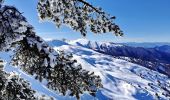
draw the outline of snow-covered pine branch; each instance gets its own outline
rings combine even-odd
[[[53,98],[48,96],[44,95],[41,94],[36,91],[32,90],[32,89],[29,82],[20,77],[17,73],[13,72],[9,73],[4,72],[3,68],[4,66],[3,67],[3,62],[1,62],[0,65],[0,100],[46,100],[42,98],[48,98],[48,100],[53,100]]]
[[[94,74],[82,69],[81,65],[76,62],[76,60],[72,59],[72,56],[65,54],[62,52],[57,52],[52,48],[47,45],[45,41],[35,34],[33,27],[27,22],[25,18],[15,7],[9,6],[2,6],[0,9],[0,46],[1,50],[13,50],[14,53],[13,58],[11,62],[14,66],[18,66],[19,67],[27,73],[31,75],[36,76],[34,77],[40,81],[46,80],[47,84],[46,85],[51,89],[64,94],[65,95],[68,90],[70,91],[70,95],[75,96],[79,99],[79,95],[87,91],[92,95],[94,96],[96,91],[101,87],[102,87],[101,83],[101,79],[97,76],[94,75]]]
[[[3,100],[22,100],[20,99],[24,100],[22,99],[27,100],[25,99],[29,100],[28,99],[32,100],[36,100],[37,96],[36,98],[35,91],[31,89],[30,84],[22,78],[20,78],[17,74],[13,73],[10,73],[8,74],[2,70],[2,67],[0,70],[0,99]],[[0,66],[3,67],[1,64]]]
[[[56,25],[58,27],[59,27],[63,24],[64,24],[70,27],[74,30],[81,32],[82,36],[86,36],[88,28],[91,32],[96,33],[103,33],[112,32],[116,35],[118,35],[122,36],[123,34],[118,25],[117,26],[114,22],[115,17],[113,15],[112,17],[104,12],[101,8],[97,8],[90,4],[84,0],[39,0],[37,8],[38,10],[39,18],[42,20],[49,20],[53,21]]]

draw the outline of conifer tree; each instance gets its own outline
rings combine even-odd
[[[94,75],[94,73],[85,70],[77,61],[72,58],[72,54],[66,54],[62,51],[56,51],[52,48],[42,39],[34,33],[34,28],[28,23],[26,19],[15,7],[3,5],[3,1],[1,0],[0,3],[1,7],[0,8],[0,51],[7,51],[11,50],[14,54],[12,57],[11,65],[17,66],[28,74],[35,76],[35,78],[41,82],[43,80],[47,80],[47,88],[63,93],[64,96],[68,90],[71,96],[75,96],[79,99],[80,95],[87,91],[94,97],[98,89],[102,87],[101,80],[99,76]],[[122,32],[119,27],[112,22],[115,17],[110,17],[106,14],[100,9],[94,7],[85,1],[83,0],[39,0],[37,8],[39,12],[40,19],[45,20],[51,20],[59,27],[62,23],[69,26],[75,30],[81,32],[82,36],[86,36],[88,26],[92,32],[96,33],[100,33],[113,32],[117,35],[122,35]]]

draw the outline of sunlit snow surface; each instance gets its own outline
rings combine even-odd
[[[146,68],[126,61],[118,59],[113,58],[112,56],[106,55],[99,53],[87,48],[74,45],[70,45],[66,43],[59,41],[60,43],[53,45],[55,44],[51,45],[54,46],[55,50],[66,50],[64,51],[73,53],[74,58],[77,59],[78,62],[82,64],[83,68],[90,71],[94,71],[96,75],[100,75],[104,87],[97,92],[97,97],[95,98],[86,93],[81,96],[81,100],[155,100],[156,98],[157,93],[161,100],[166,100],[170,99],[170,97],[167,97],[163,95],[165,94],[169,95],[168,94],[169,89],[170,91],[170,79],[166,76],[154,71],[152,71]],[[54,97],[57,100],[75,100],[75,97],[63,96],[60,94],[53,91],[49,90],[41,83],[37,81],[32,77],[27,75],[23,72],[20,69],[9,66],[7,62],[4,70],[8,72],[15,71],[21,74],[21,77],[23,77],[27,80],[31,82],[31,87],[41,93]],[[6,53],[0,53],[0,58],[2,58],[6,61],[9,61],[10,59],[9,55],[6,55]]]

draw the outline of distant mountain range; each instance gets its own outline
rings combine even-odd
[[[162,45],[164,46],[159,46],[155,47],[156,50],[168,53],[170,53],[170,45]]]
[[[119,43],[121,44],[134,47],[138,47],[151,48],[163,46],[165,45],[170,46],[170,42],[145,42],[141,43],[133,42],[128,42],[126,43]]]

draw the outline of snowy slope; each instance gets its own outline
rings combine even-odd
[[[77,39],[79,40],[74,40],[68,43],[70,44],[78,46],[86,47],[101,53],[114,56],[115,57],[123,59],[133,63],[140,64],[138,65],[144,66],[153,70],[158,71],[161,73],[168,75],[170,78],[170,53],[167,52],[170,50],[169,46],[165,46],[158,48],[152,48],[134,47],[128,46],[120,44],[109,42],[96,42],[90,41],[86,39]],[[127,58],[128,56],[128,60]]]
[[[166,76],[155,71],[151,71],[151,70],[139,65],[131,63],[127,61],[119,59],[117,59],[111,56],[100,53],[88,48],[80,46],[71,45],[58,40],[59,41],[55,44],[50,44],[57,50],[64,50],[67,52],[73,53],[74,58],[77,59],[78,62],[82,64],[83,68],[90,71],[94,71],[96,75],[100,75],[104,87],[97,92],[97,97],[95,98],[91,96],[86,93],[81,96],[81,100],[155,100],[158,96],[162,100],[166,100],[170,99],[170,79]],[[32,88],[43,94],[45,94],[53,97],[57,100],[75,100],[75,97],[63,96],[60,94],[53,91],[48,90],[43,84],[37,81],[32,77],[27,75],[19,69],[11,66],[7,63],[5,67],[5,71],[10,72],[15,71],[22,75],[20,76],[31,82],[31,84]],[[10,61],[10,57],[9,54],[4,53],[0,53],[0,58],[2,58],[6,61]],[[120,45],[114,45],[117,46],[122,46]]]
[[[141,100],[153,100],[158,96],[165,100],[170,98],[170,79],[166,76],[159,73],[155,71],[152,71],[146,68],[126,61],[114,58],[111,56],[102,54],[97,52],[90,49],[79,46],[67,45],[63,45],[65,46],[55,47],[55,49],[65,50],[74,54],[75,59],[77,59],[79,63],[81,63],[85,69],[89,70],[90,71],[94,71],[96,74],[101,76],[104,87],[105,88],[101,89],[97,96],[101,100],[113,99],[114,100],[136,100],[134,99]],[[169,95],[169,97],[165,97],[163,94]],[[121,45],[117,45],[115,46],[119,46]]]

